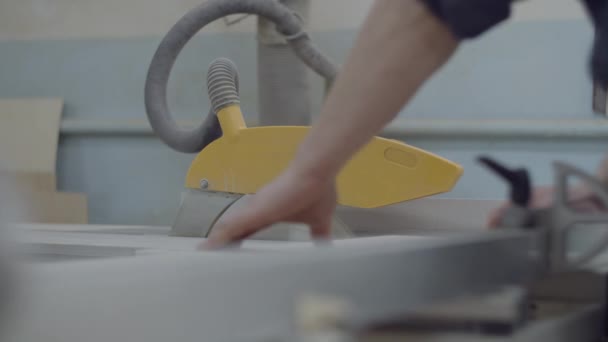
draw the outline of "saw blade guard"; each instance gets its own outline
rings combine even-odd
[[[240,108],[237,69],[232,62],[223,58],[214,61],[209,68],[207,84],[212,107],[207,118],[198,128],[191,130],[180,128],[173,119],[167,105],[167,84],[172,67],[181,50],[198,31],[211,22],[230,14],[247,13],[262,16],[275,23],[278,31],[282,33],[301,60],[326,79],[334,80],[338,68],[313,46],[308,35],[304,32],[298,15],[275,0],[210,0],[192,10],[180,19],[162,40],[151,62],[145,88],[145,99],[147,114],[152,127],[159,137],[172,148],[183,152],[198,153],[190,167],[186,179],[186,189],[201,189],[200,183],[206,184],[204,190],[245,195],[254,193],[277,177],[293,159],[296,149],[309,131],[309,126],[286,126],[246,127]],[[340,205],[362,208],[375,208],[450,191],[461,177],[462,167],[441,157],[398,141],[375,137],[349,161],[337,179],[338,201]]]

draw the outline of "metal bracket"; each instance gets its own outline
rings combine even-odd
[[[190,189],[186,189],[182,194],[182,198],[177,215],[173,224],[171,233],[173,236],[188,237],[207,237],[218,218],[233,204],[241,197],[241,195],[200,190]]]
[[[532,182],[526,169],[510,169],[488,157],[483,157],[479,160],[502,178],[507,181],[511,188],[510,200],[512,205],[503,215],[501,226],[507,228],[523,229],[537,231],[540,239],[538,248],[545,263],[545,268],[551,272],[570,270],[580,268],[589,261],[608,248],[608,229],[591,247],[573,258],[569,258],[570,253],[567,244],[568,234],[572,232],[578,224],[608,223],[608,213],[583,213],[575,211],[569,203],[568,195],[569,191],[568,180],[575,177],[581,180],[583,185],[600,201],[603,206],[608,207],[608,190],[601,180],[574,166],[561,162],[554,162],[555,182],[554,202],[549,208],[537,209],[530,207]]]
[[[570,260],[568,259],[567,236],[575,229],[578,224],[608,223],[608,213],[580,213],[572,209],[568,202],[568,180],[572,177],[578,178],[604,205],[608,205],[608,190],[605,185],[595,177],[578,168],[562,162],[555,162],[554,166],[555,172],[555,194],[553,206],[548,211],[549,219],[547,223],[549,238],[548,250],[549,264],[551,270],[558,271],[580,267],[608,248],[608,228],[593,245],[584,252]]]

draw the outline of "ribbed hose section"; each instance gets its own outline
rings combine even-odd
[[[303,31],[299,20],[295,14],[275,0],[209,0],[190,11],[175,24],[163,39],[154,55],[149,68],[145,86],[145,100],[146,110],[151,126],[159,137],[172,148],[179,151],[191,153],[199,151],[214,139],[206,134],[217,134],[219,125],[214,115],[209,116],[196,130],[186,130],[179,127],[174,120],[169,110],[167,102],[167,85],[172,68],[178,55],[190,39],[201,29],[208,24],[227,15],[246,13],[258,15],[266,18],[277,24],[277,30],[283,34],[302,61],[322,76],[328,79],[333,79],[337,73],[337,68],[313,46],[307,34]]]
[[[218,111],[227,106],[240,103],[240,100],[238,92],[239,82],[237,69],[233,62],[225,58],[219,58],[212,62],[208,70],[207,83],[209,96],[214,114],[217,114]]]
[[[311,121],[311,99],[308,79],[308,69],[294,54],[293,50],[288,45],[270,45],[258,43],[258,72],[259,124],[265,126],[285,125],[298,126],[309,125]]]

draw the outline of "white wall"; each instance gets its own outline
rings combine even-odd
[[[9,39],[93,38],[111,38],[156,35],[164,34],[171,25],[190,9],[200,4],[201,0],[89,0],[5,0],[0,3],[0,38]],[[367,0],[313,0],[312,13],[314,29],[324,29],[347,28],[357,26],[363,19],[371,2]],[[207,28],[204,32],[254,31],[255,21],[251,18],[238,25],[228,27],[221,21]]]
[[[548,20],[571,19],[578,19],[586,17],[584,11],[578,0],[528,0],[517,3],[515,7],[514,6],[515,12],[514,20]]]
[[[200,0],[42,0],[2,0],[0,4],[0,39],[42,39],[89,38],[119,38],[142,36],[155,36],[163,34],[185,12],[201,3]],[[312,20],[311,25],[314,30],[326,30],[358,27],[362,22],[373,0],[312,0]],[[576,0],[529,0],[516,4],[514,20],[542,20],[582,18],[584,14]],[[208,28],[205,32],[253,31],[256,21],[249,19],[230,28],[220,22]]]

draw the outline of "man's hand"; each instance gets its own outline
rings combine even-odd
[[[220,220],[207,243],[209,247],[220,246],[243,239],[277,222],[295,222],[309,224],[314,238],[328,237],[333,212],[336,206],[335,178],[353,155],[397,115],[421,87],[452,55],[460,43],[446,25],[440,20],[420,1],[376,0],[366,21],[323,106],[321,113],[301,145],[290,168],[273,182],[261,189],[245,207]]]
[[[568,190],[568,203],[571,208],[578,212],[583,212],[587,213],[603,211],[607,209],[595,195],[595,194],[583,186],[578,186]],[[530,203],[530,207],[533,209],[540,209],[547,208],[553,204],[555,191],[553,187],[548,186],[534,189]],[[488,226],[491,228],[498,228],[505,212],[509,208],[510,204],[506,203],[504,205],[494,210],[488,219]]]
[[[302,223],[310,226],[312,238],[323,239],[330,237],[331,222],[337,199],[334,178],[321,178],[304,174],[296,168],[292,167],[250,199],[244,208],[222,218],[216,225],[211,235],[204,245],[203,248],[217,248],[243,239],[262,230],[275,223],[282,222]]]

